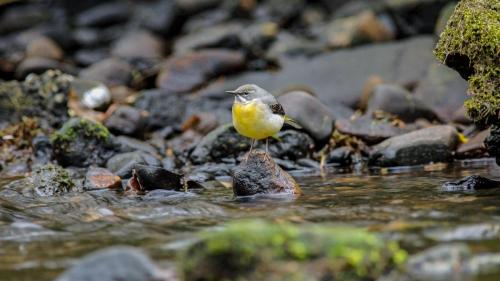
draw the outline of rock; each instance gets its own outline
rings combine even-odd
[[[132,81],[132,67],[127,63],[118,59],[114,58],[110,58],[98,62],[84,69],[80,73],[80,77],[87,80],[99,81],[102,82],[108,86],[126,85],[130,85]]]
[[[184,54],[195,50],[207,48],[219,48],[236,49],[242,47],[242,43],[239,34],[244,30],[245,26],[240,23],[231,22],[212,26],[208,26],[194,32],[189,33],[176,40],[173,48],[175,54]]]
[[[446,4],[440,11],[439,16],[436,22],[435,28],[434,29],[434,33],[436,36],[440,36],[440,35],[444,30],[449,19],[453,13],[457,3],[453,2]]]
[[[38,196],[52,196],[69,192],[75,190],[75,184],[71,179],[69,173],[64,169],[58,166],[49,164],[40,167],[34,171],[31,176],[32,185],[35,192]]]
[[[217,162],[225,158],[236,158],[250,149],[250,139],[244,137],[238,134],[232,125],[233,124],[226,124],[219,127],[208,134],[199,142],[189,156],[191,160],[194,164],[201,164],[213,161]]]
[[[35,39],[29,43],[26,49],[26,56],[31,57],[40,57],[55,60],[62,60],[64,56],[63,50],[51,39],[47,37],[42,36]]]
[[[319,42],[306,38],[301,37],[286,31],[280,31],[277,36],[275,40],[269,48],[267,52],[267,57],[274,59],[285,59],[282,57],[289,57],[305,55],[308,56],[316,55],[322,53],[324,50],[324,46]]]
[[[146,111],[148,116],[146,127],[152,129],[163,128],[169,126],[179,126],[183,120],[188,102],[183,96],[166,92],[161,90],[147,90],[142,92],[141,96],[138,99],[135,104],[136,108]]]
[[[415,97],[405,89],[395,85],[385,84],[381,84],[376,86],[374,91],[369,100],[366,111],[366,114],[372,114],[377,111],[383,111],[395,115],[405,122],[413,122],[420,118],[426,119],[430,121],[438,121],[439,117],[434,113],[432,109],[426,106],[423,101]]]
[[[78,49],[73,55],[73,59],[76,64],[80,66],[86,67],[96,63],[100,61],[104,60],[109,57],[108,51],[105,49]]]
[[[313,141],[310,136],[305,133],[293,130],[285,130],[278,133],[278,137],[281,141],[271,138],[269,140],[269,152],[273,158],[274,157],[282,159],[286,159],[295,161],[299,159],[308,157],[314,150],[315,145]],[[265,140],[260,142],[261,144],[261,148],[265,148]]]
[[[498,94],[500,83],[498,76],[500,65],[498,58],[500,51],[500,18],[498,14],[498,1],[494,0],[481,1],[477,0],[467,0],[458,3],[445,28],[435,49],[435,54],[439,61],[458,71],[463,78],[469,81],[468,92],[473,96],[465,102],[465,106],[471,119],[477,122],[485,121],[490,124],[498,123],[500,114],[500,98]]]
[[[52,126],[58,126],[68,118],[67,108],[68,94],[70,90],[70,84],[71,76],[63,74],[59,71],[48,71],[42,75],[31,75],[22,82],[13,81],[0,83],[0,120],[8,120],[12,123],[16,123],[20,120],[22,116],[37,117]]]
[[[69,166],[86,167],[90,165],[101,166],[118,151],[118,146],[113,137],[105,127],[100,124],[88,120],[77,118],[72,118],[64,124],[62,128],[53,134],[51,138],[55,158],[61,166]]]
[[[202,232],[199,236],[199,240],[191,245],[180,257],[180,268],[186,280],[262,280],[266,281],[277,280],[351,280],[355,281],[366,280],[375,280],[391,269],[403,263],[406,258],[406,252],[400,249],[396,241],[385,242],[373,234],[363,229],[339,226],[299,225],[288,223],[279,223],[260,220],[248,220],[227,224],[221,229]],[[359,256],[359,260],[351,257],[353,253]],[[373,259],[362,259],[370,254]]]
[[[484,190],[491,189],[500,188],[500,182],[496,181],[480,176],[473,175],[472,176],[468,176],[460,180],[451,182],[447,182],[442,185],[442,190],[450,192],[471,191]]]
[[[459,109],[463,107],[463,103],[466,99],[467,83],[454,71],[438,63],[433,63],[429,65],[426,75],[420,82],[415,90],[414,96],[427,104],[431,108],[444,120],[449,121],[453,118],[453,114]]]
[[[196,182],[200,182],[200,183],[216,179],[216,177],[226,177],[231,176],[231,166],[227,164],[223,163],[209,163],[211,162],[197,166],[186,175],[188,179]]]
[[[122,178],[131,178],[133,169],[136,164],[142,164],[152,166],[157,166],[161,167],[161,162],[154,156],[150,154],[138,151],[122,153],[116,155],[108,160],[106,164],[106,168],[115,174]]]
[[[340,132],[344,134],[355,136],[360,138],[367,142],[376,143],[384,140],[388,138],[397,136],[412,131],[407,127],[403,127],[403,128],[396,126],[390,122],[385,120],[376,120],[369,116],[366,115],[352,120],[350,119],[340,119],[335,122],[335,128]]]
[[[345,118],[349,118],[353,113],[353,111],[339,103],[333,108],[325,106],[322,102],[312,95],[303,91],[292,91],[279,96],[278,100],[282,105],[286,114],[296,121],[315,139],[319,141],[323,141],[330,137],[334,127],[335,120]]]
[[[36,161],[35,165],[36,164],[40,164],[43,165],[47,164],[51,160],[52,154],[52,146],[50,140],[47,136],[43,135],[38,135],[40,136],[36,136],[32,141],[31,144]]]
[[[327,157],[326,162],[326,163],[331,164],[335,164],[341,166],[346,166],[350,165],[352,161],[351,157],[353,153],[352,149],[348,147],[338,147],[331,151],[330,152]]]
[[[112,189],[119,189],[122,187],[121,178],[115,175],[108,170],[103,168],[97,167],[90,167],[87,172],[85,176],[84,187],[85,190],[89,190]]]
[[[432,240],[440,242],[461,241],[479,241],[492,240],[500,238],[500,224],[496,223],[479,223],[475,224],[460,225],[455,227],[448,228],[444,228],[430,229],[424,232],[424,235],[428,238]]]
[[[146,123],[146,117],[147,117],[145,113],[133,107],[127,106],[120,106],[115,110],[109,118],[105,121],[105,125],[111,132],[123,135],[136,135],[143,131]]]
[[[23,3],[23,5],[13,5],[4,9],[2,8],[2,15],[0,18],[0,34],[5,34],[11,32],[22,30],[34,26],[48,19],[47,9],[42,9],[36,5],[30,5],[27,3]]]
[[[75,79],[71,81],[71,85],[72,89],[77,96],[81,99],[81,102],[85,107],[96,110],[103,110],[107,108],[111,102],[111,94],[109,90],[106,86],[99,82],[80,79]]]
[[[493,125],[490,131],[490,135],[486,138],[484,142],[489,154],[494,157],[496,157],[496,161],[499,166],[500,164],[500,126],[497,125]]]
[[[170,93],[183,93],[192,91],[202,86],[209,80],[224,74],[232,74],[245,68],[246,62],[245,56],[241,52],[235,51],[216,49],[210,50],[203,50],[186,54],[168,59],[162,68],[156,80],[156,86],[165,90]]]
[[[149,166],[138,164],[133,165],[133,172],[134,176],[138,182],[141,191],[146,191],[158,189],[173,190],[184,190],[183,180],[183,176],[179,174],[169,171],[161,167],[155,166]]]
[[[106,248],[89,254],[84,257],[72,267],[59,276],[55,281],[117,281],[115,280],[128,281],[163,280],[160,271],[152,261],[141,251],[131,247],[113,246],[115,247]]]
[[[40,57],[28,57],[21,62],[16,68],[15,75],[17,79],[24,79],[27,75],[32,73],[37,74],[42,74],[48,70],[55,69],[71,74],[75,74],[75,69],[70,66],[70,65],[56,61],[56,60]]]
[[[300,187],[293,178],[276,164],[269,155],[262,151],[253,151],[249,156],[247,160],[242,162],[233,170],[233,191],[236,196],[248,196],[262,194],[300,194],[301,192]]]
[[[178,5],[177,1],[163,1],[155,1],[149,5],[141,5],[142,9],[140,9],[134,14],[138,17],[137,22],[138,20],[140,26],[164,37],[169,37],[178,33],[180,29],[181,14]]]
[[[75,23],[77,26],[94,27],[102,27],[124,22],[129,18],[130,12],[129,4],[125,2],[118,1],[118,2],[105,3],[95,6],[80,13],[75,19]]]
[[[465,159],[476,158],[481,157],[485,155],[486,149],[484,143],[485,140],[489,134],[490,131],[488,129],[479,132],[473,136],[465,143],[461,143],[458,147],[456,153],[457,158]]]
[[[116,138],[116,142],[120,144],[121,148],[120,147],[120,151],[126,152],[130,152],[139,151],[147,153],[151,155],[157,155],[158,151],[155,147],[148,143],[131,137],[123,136],[117,136]]]
[[[452,160],[452,154],[458,143],[458,133],[454,127],[447,125],[441,125],[439,126],[433,126],[390,138],[375,146],[370,157],[370,164],[377,165],[385,167],[390,166],[402,166],[426,164],[434,162],[447,162]]]
[[[114,43],[114,45],[111,51],[112,55],[117,57],[129,59],[160,59],[163,55],[163,42],[158,38],[152,34],[146,31],[136,31],[127,34]]]

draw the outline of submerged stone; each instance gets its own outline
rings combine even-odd
[[[113,156],[119,148],[113,137],[103,125],[85,119],[77,118],[73,118],[64,124],[62,128],[52,135],[51,139],[53,147],[54,156],[60,165],[65,166],[70,166],[85,167],[91,165],[103,166],[107,160]]]
[[[71,191],[75,188],[75,184],[71,179],[69,173],[64,169],[59,166],[49,164],[40,167],[34,171],[31,176],[31,180],[36,194],[40,196],[52,196],[65,193]]]
[[[227,225],[220,231],[207,231],[200,234],[200,240],[189,247],[185,253],[181,256],[180,263],[185,280],[261,280],[265,281],[294,280],[375,280],[389,270],[398,266],[406,259],[406,253],[400,249],[396,242],[385,242],[376,236],[363,229],[350,227],[310,225],[299,226],[287,223],[278,223],[259,220],[234,222]]]
[[[464,178],[460,180],[451,182],[447,182],[442,185],[442,190],[451,192],[468,191],[473,191],[500,188],[500,182],[476,175],[472,175]]]
[[[236,196],[247,196],[261,194],[300,194],[301,192],[300,187],[292,177],[275,163],[270,156],[263,151],[255,150],[249,155],[247,160],[245,160],[233,170],[233,191]]]
[[[90,167],[85,175],[84,188],[86,190],[112,189],[118,189],[122,187],[121,181],[120,177],[112,173],[108,170],[103,168],[97,167]]]
[[[133,168],[133,175],[135,179],[138,183],[141,191],[160,189],[171,190],[181,190],[184,188],[183,181],[183,176],[179,174],[172,172],[161,167],[155,166],[148,166],[139,164],[135,164]]]

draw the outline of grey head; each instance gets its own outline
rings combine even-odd
[[[278,103],[274,96],[262,88],[257,85],[253,84],[245,84],[232,91],[227,91],[227,92],[235,95],[235,101],[242,103],[247,103],[257,99],[261,101],[266,104],[273,104]]]

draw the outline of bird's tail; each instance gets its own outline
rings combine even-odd
[[[284,122],[289,125],[297,129],[302,129],[302,126],[301,126],[294,120],[288,116],[285,115],[284,118]]]

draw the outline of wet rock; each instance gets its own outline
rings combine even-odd
[[[0,120],[8,120],[13,123],[17,122],[24,116],[37,117],[53,126],[57,126],[63,122],[67,117],[67,103],[71,77],[58,71],[48,71],[42,75],[31,75],[22,82],[13,81],[0,83]]]
[[[106,109],[111,102],[111,95],[109,90],[106,86],[99,82],[87,80],[79,79],[75,79],[71,81],[71,85],[72,89],[77,96],[81,99],[81,102],[85,107],[96,110],[102,110]]]
[[[130,14],[130,9],[127,2],[122,2],[118,2],[104,3],[93,7],[82,12],[76,17],[75,22],[77,26],[95,27],[99,27],[108,26],[114,24],[121,23],[127,20]]]
[[[468,176],[460,180],[451,182],[447,182],[442,185],[442,190],[451,192],[470,191],[484,190],[491,189],[500,188],[500,182],[476,175],[471,175],[473,176]]]
[[[163,53],[163,42],[152,34],[146,31],[136,31],[127,34],[116,42],[115,41],[114,46],[111,51],[112,55],[117,57],[129,59],[158,59],[162,57]]]
[[[44,21],[48,19],[47,11],[35,5],[18,5],[10,7],[4,10],[0,19],[0,34],[5,34],[10,32],[22,30],[28,28]]]
[[[275,59],[279,59],[283,57],[289,57],[305,55],[308,56],[316,55],[324,51],[324,47],[322,43],[306,38],[300,37],[296,35],[286,31],[280,31],[275,40],[269,48],[267,52],[267,57]]]
[[[465,244],[446,244],[433,247],[410,257],[406,265],[406,270],[409,275],[410,276],[417,280],[451,280],[456,279],[464,273],[464,263],[472,256],[469,247]]]
[[[116,138],[116,142],[120,144],[120,151],[127,152],[141,151],[152,155],[157,155],[158,151],[155,147],[148,143],[131,137],[123,136],[117,136]]]
[[[438,63],[433,63],[429,65],[426,75],[419,83],[415,91],[414,95],[436,111],[443,120],[451,120],[454,112],[463,107],[463,103],[466,99],[467,83],[454,71]]]
[[[265,154],[265,152],[256,150],[250,154],[247,161],[243,161],[240,165],[235,168],[233,172],[233,191],[236,196],[247,196],[261,194],[300,194],[301,192],[299,186],[293,178],[276,164],[269,155]]]
[[[496,157],[496,161],[499,166],[500,164],[500,126],[498,125],[493,125],[490,131],[490,135],[486,138],[484,142],[489,154],[492,156]]]
[[[145,113],[133,107],[127,106],[119,106],[113,113],[105,122],[104,124],[111,132],[123,135],[136,135],[143,131],[146,123],[146,119],[147,117]]]
[[[473,96],[464,103],[470,118],[476,122],[485,122],[491,124],[499,123],[500,99],[498,93],[500,86],[498,75],[500,68],[498,57],[500,50],[500,35],[498,11],[498,1],[492,0],[483,1],[469,0],[458,3],[445,28],[435,49],[435,53],[438,60],[459,72],[461,76],[469,81],[468,93]]]
[[[341,166],[346,166],[350,165],[352,161],[351,157],[353,153],[352,149],[348,147],[340,147],[331,151],[328,155],[326,161],[326,163],[331,164],[335,164]]]
[[[204,137],[198,144],[191,153],[190,156],[191,161],[195,164],[201,164],[213,161],[219,161],[225,158],[236,158],[250,149],[250,140],[238,134],[232,125],[233,124],[226,124],[219,127]]]
[[[232,166],[224,163],[206,163],[201,165],[197,166],[191,171],[187,175],[188,179],[196,182],[200,182],[200,183],[216,179],[216,177],[229,176],[231,175],[231,170]]]
[[[91,165],[103,166],[107,160],[113,156],[119,148],[113,137],[105,127],[101,125],[88,120],[77,118],[73,118],[64,124],[62,128],[52,135],[51,139],[55,158],[61,166],[70,166],[85,167]]]
[[[388,138],[400,135],[406,133],[410,131],[410,129],[406,127],[400,128],[402,127],[397,126],[386,120],[376,120],[367,115],[351,120],[352,119],[340,119],[335,122],[335,128],[340,132],[344,134],[355,136],[360,138],[367,142],[376,143],[384,140]]]
[[[178,33],[181,19],[180,18],[181,14],[177,2],[179,1],[155,1],[149,5],[142,5],[141,8],[135,14],[138,18],[137,20],[140,26],[157,34],[167,37]]]
[[[447,229],[431,229],[424,232],[425,236],[433,240],[442,242],[457,241],[472,241],[489,240],[498,239],[500,236],[500,225],[493,223],[481,223],[477,224],[462,225],[458,226]]]
[[[314,149],[314,142],[309,135],[303,132],[292,130],[286,130],[278,132],[278,138],[281,140],[279,141],[270,137],[269,144],[269,152],[272,157],[283,159],[293,160],[293,161],[310,156],[311,153]],[[261,141],[261,148],[265,147],[265,141]]]
[[[188,248],[180,258],[180,267],[186,280],[264,280],[268,281],[275,280],[375,280],[392,268],[404,262],[407,254],[394,242],[386,243],[373,234],[358,228],[309,225],[297,225],[286,223],[267,222],[260,220],[234,222],[226,225],[219,231],[207,231],[199,234],[199,240]],[[373,256],[373,259],[353,259],[351,253],[357,253],[360,257]]]
[[[473,136],[465,143],[461,143],[458,147],[456,153],[457,158],[462,158],[464,159],[481,157],[485,155],[486,149],[484,142],[489,134],[490,130],[483,130]]]
[[[183,93],[192,91],[202,86],[209,80],[228,73],[232,74],[245,68],[246,61],[245,57],[241,52],[226,50],[213,49],[211,50],[203,50],[186,54],[181,56],[173,57],[167,60],[159,74],[156,80],[157,87],[165,90],[170,93]]]
[[[340,104],[338,104],[333,108],[325,106],[322,102],[312,95],[303,91],[293,91],[284,94],[278,97],[279,102],[281,103],[287,115],[296,121],[315,139],[321,141],[330,137],[334,127],[334,123],[336,119],[347,118],[353,114],[352,110]]]
[[[40,57],[28,57],[21,62],[17,67],[15,73],[16,78],[21,79],[25,78],[27,75],[32,73],[37,74],[42,74],[48,70],[55,69],[60,70],[67,73],[73,74],[77,71],[69,65],[64,63],[62,63],[52,59]]]
[[[32,146],[34,157],[35,155],[36,163],[34,164],[42,164],[42,165],[46,164],[51,160],[52,154],[52,146],[50,140],[47,136],[43,135],[42,135],[35,137],[32,141]]]
[[[141,191],[145,191],[158,189],[173,190],[184,190],[183,180],[183,176],[179,174],[172,172],[161,167],[155,166],[149,166],[138,164],[133,165],[133,171],[134,177],[138,182]]]
[[[128,281],[163,280],[160,271],[150,259],[141,251],[131,247],[120,247],[116,246],[94,252],[87,255],[73,266],[56,279],[56,281],[117,281],[115,280]]]
[[[135,104],[136,108],[146,111],[148,116],[146,127],[152,129],[163,128],[169,126],[178,126],[183,120],[188,101],[182,96],[165,92],[161,90],[147,90],[142,92],[141,96],[138,99]]]
[[[458,133],[454,127],[445,125],[433,126],[390,138],[375,146],[370,157],[370,162],[372,165],[387,166],[403,166],[425,164],[433,162],[447,162],[452,160],[452,154],[458,143]]]
[[[63,58],[64,54],[63,50],[51,39],[47,37],[42,36],[35,39],[29,43],[26,49],[26,56],[31,57],[39,57],[56,60],[60,60]]]
[[[115,175],[108,170],[103,168],[97,167],[90,167],[87,172],[85,176],[84,187],[85,190],[89,190],[112,189],[119,189],[122,187],[121,178]]]
[[[115,174],[122,178],[131,178],[133,169],[136,164],[140,164],[152,166],[157,166],[161,167],[161,162],[154,156],[150,154],[138,151],[133,152],[121,153],[114,156],[108,160],[106,164],[106,168]]]
[[[80,73],[80,77],[87,80],[99,81],[102,82],[108,86],[123,85],[127,85],[131,84],[132,80],[132,67],[127,63],[116,58],[110,58],[98,62],[84,69]]]
[[[406,122],[413,122],[420,118],[423,118],[432,121],[439,120],[439,117],[428,107],[420,99],[416,98],[404,88],[394,85],[386,84],[382,84],[375,87],[375,89],[369,100],[366,110],[368,114],[373,114],[374,112],[379,110],[396,115],[402,120]]]
[[[105,49],[78,49],[73,55],[73,59],[76,64],[80,66],[86,67],[96,63],[100,61],[104,60],[109,57],[108,51]]]
[[[242,47],[242,43],[239,34],[244,30],[244,25],[238,23],[231,22],[213,26],[209,26],[183,36],[176,40],[174,47],[174,54],[184,54],[194,50],[208,48],[219,48],[236,49]]]
[[[52,196],[72,191],[75,189],[75,183],[71,179],[69,173],[64,169],[58,166],[49,164],[49,165],[42,166],[37,169],[32,173],[31,178],[32,183],[35,193],[39,196]]]

